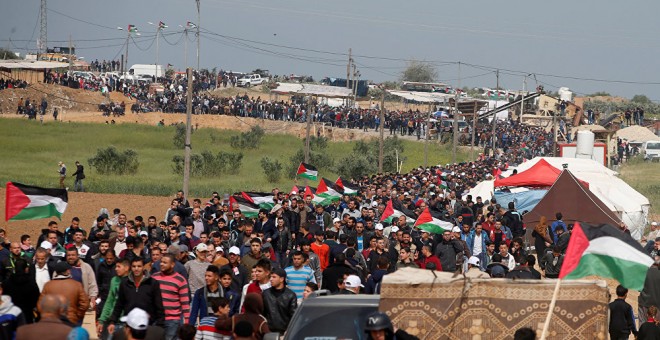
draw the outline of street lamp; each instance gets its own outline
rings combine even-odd
[[[154,26],[156,26],[157,29],[156,34],[156,56],[155,71],[155,75],[154,79],[156,83],[158,82],[159,72],[158,73],[159,59],[159,35],[161,30],[166,28],[169,26],[165,25],[162,21],[159,21],[158,25],[155,24],[151,22],[147,23]]]
[[[122,75],[124,78],[124,83],[126,82],[127,78],[127,72],[125,72],[128,68],[128,53],[129,41],[132,33],[133,33],[137,36],[141,35],[138,31],[137,27],[129,24],[127,28],[126,50],[125,53],[124,59],[122,63]],[[117,30],[123,31],[123,28],[118,26]],[[120,79],[121,81],[121,76]]]
[[[184,46],[184,58],[185,68],[187,68],[188,64],[187,65],[188,51],[188,43],[187,45],[188,39],[188,33],[189,29],[198,27],[193,23],[189,21],[184,25],[186,26],[181,25],[177,25],[184,30],[185,37]]]

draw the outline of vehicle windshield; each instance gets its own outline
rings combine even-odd
[[[649,142],[646,147],[647,151],[649,149],[656,150],[660,149],[660,142]]]
[[[340,308],[320,308],[306,309],[304,315],[296,315],[301,320],[292,320],[292,327],[286,332],[286,339],[328,339],[361,340],[367,338],[363,328],[366,323],[366,316],[375,311],[375,307],[357,307],[352,309]],[[319,322],[319,320],[325,320],[325,322]],[[342,325],[342,327],[337,327],[337,325]]]

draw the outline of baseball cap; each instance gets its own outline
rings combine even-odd
[[[40,245],[40,247],[48,250],[52,249],[52,247],[53,247],[51,243],[47,241],[43,241]]]
[[[139,236],[148,236],[148,233],[145,231],[140,231],[139,234]]]
[[[473,266],[478,266],[480,265],[480,261],[478,257],[475,256],[471,256],[468,260],[468,264],[475,265]]]
[[[384,228],[382,224],[381,223],[377,223],[375,226],[375,229],[378,230],[383,230]]]
[[[504,269],[503,266],[497,265],[496,265],[491,268],[491,277],[494,278],[504,278],[506,274]]]
[[[204,252],[209,250],[207,245],[203,243],[199,243],[194,249],[199,252]]]
[[[280,268],[273,269],[271,273],[276,275],[284,279],[286,279],[287,275],[285,270]]]
[[[374,201],[371,203],[371,207],[377,207],[378,206],[378,202],[377,201]]]
[[[361,282],[361,280],[358,276],[354,275],[349,275],[345,280],[344,282],[347,288],[353,288],[360,287],[364,287]]]
[[[454,226],[452,229],[452,232],[456,233],[460,233],[461,231],[461,230],[458,226]]]
[[[651,224],[652,226],[656,226],[659,224],[656,222],[652,222]]]
[[[146,311],[139,308],[134,308],[125,316],[119,319],[123,322],[125,322],[128,327],[135,330],[147,330],[149,323],[149,316]]]
[[[281,204],[276,204],[271,210],[270,212],[271,214],[275,214],[278,210],[282,209],[282,205]]]
[[[239,255],[240,257],[240,249],[238,247],[234,246],[232,246],[229,250],[229,254]]]
[[[397,226],[393,226],[391,229],[391,232],[395,233],[399,231],[399,228]]]
[[[339,217],[338,219],[337,217],[333,219],[333,224],[341,221]]]
[[[189,250],[187,246],[182,244],[180,244],[179,247],[180,252],[182,252],[187,253]]]
[[[216,252],[224,252],[224,248],[221,246],[217,246],[215,249]]]

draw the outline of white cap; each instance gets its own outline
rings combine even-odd
[[[478,257],[475,256],[471,256],[468,260],[468,264],[475,265],[473,266],[478,266],[480,265],[480,261]]]
[[[361,280],[358,276],[354,275],[350,275],[345,279],[344,284],[345,284],[347,288],[351,288],[364,287],[361,282]]]
[[[656,222],[652,222],[651,224],[652,226],[656,226],[659,224]]]
[[[372,203],[371,201],[371,207],[376,207],[378,206],[378,202],[377,201],[373,201]]]
[[[145,231],[140,231],[139,234],[139,236],[148,236],[148,233]]]
[[[47,241],[43,241],[40,245],[40,247],[48,250],[52,249],[53,247],[51,243]]]
[[[383,230],[384,228],[382,224],[381,223],[377,223],[375,226],[375,230]]]
[[[199,252],[209,251],[207,250],[209,250],[207,245],[203,243],[199,243],[194,249]]]
[[[217,246],[215,249],[216,252],[224,252],[224,250],[222,246]]]
[[[404,196],[410,196],[410,193],[408,192],[404,192]]]
[[[340,218],[335,217],[333,220],[333,224],[341,221]]]
[[[391,228],[391,232],[395,233],[399,231],[399,230],[398,226],[394,226]]]
[[[278,210],[282,209],[282,205],[278,204],[277,204],[271,209],[270,213],[273,214],[277,212]]]
[[[125,316],[119,319],[123,322],[125,322],[128,327],[135,330],[147,330],[149,323],[149,316],[147,312],[139,308],[134,308]]]
[[[452,230],[452,232],[456,233],[460,233],[461,231],[460,227],[456,226],[454,226]]]
[[[229,254],[239,255],[240,257],[240,249],[238,247],[234,246],[232,246],[229,250]]]

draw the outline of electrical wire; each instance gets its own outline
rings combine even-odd
[[[47,10],[73,20],[91,25],[102,28],[114,30],[117,30],[117,27],[112,27],[101,25],[97,23],[92,22],[77,18],[71,16],[61,12],[55,10],[51,8],[47,8]]]

